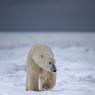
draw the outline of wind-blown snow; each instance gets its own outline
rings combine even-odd
[[[22,33],[2,33],[4,34],[0,34],[0,95],[36,95],[34,94],[41,95],[95,95],[95,51],[94,46],[95,40],[95,36],[94,32],[93,34],[83,33],[85,34],[78,33],[80,34],[75,33],[71,34],[67,33],[68,34],[62,33],[50,33],[52,34],[44,33],[30,33],[26,34]],[[36,43],[44,43],[49,45],[53,51],[55,55],[57,70],[57,81],[55,86],[52,90],[48,91],[41,91],[37,92],[33,91],[25,91],[26,79],[26,57],[29,50],[32,46],[32,45]]]

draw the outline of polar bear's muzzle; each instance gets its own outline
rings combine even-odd
[[[53,62],[49,62],[51,69],[52,72],[56,72],[57,70],[55,64]]]
[[[52,68],[51,69],[52,72],[56,72],[57,70],[55,65],[53,64]]]

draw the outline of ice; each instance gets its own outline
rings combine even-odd
[[[4,33],[0,33],[0,78],[0,95],[45,95],[95,95],[95,49],[94,45],[95,41],[95,34],[83,33],[85,34],[79,33],[80,34],[75,33],[71,34],[73,33],[50,33],[52,34],[46,33]],[[32,45],[37,43],[44,43],[50,46],[53,51],[55,55],[56,65],[58,71],[57,72],[57,79],[55,87],[52,90],[48,91],[41,91],[37,92],[33,91],[25,91],[26,79],[26,60],[27,54]],[[8,39],[7,37],[8,35]],[[3,39],[3,43],[2,41]]]

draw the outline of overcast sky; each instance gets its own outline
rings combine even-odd
[[[75,31],[94,31],[95,29],[95,0],[0,0],[0,31],[36,31]]]

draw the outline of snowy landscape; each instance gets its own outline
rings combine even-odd
[[[95,33],[85,32],[81,33],[81,32],[36,32],[19,32],[21,33],[15,32],[4,32],[6,33],[1,32],[0,35],[0,95],[46,95],[95,95]],[[57,79],[55,87],[51,90],[47,91],[37,91],[39,92],[31,91],[25,91],[26,81],[26,57],[28,52],[33,45],[37,44],[38,43],[45,44],[49,46],[53,51],[55,56],[57,70]]]

